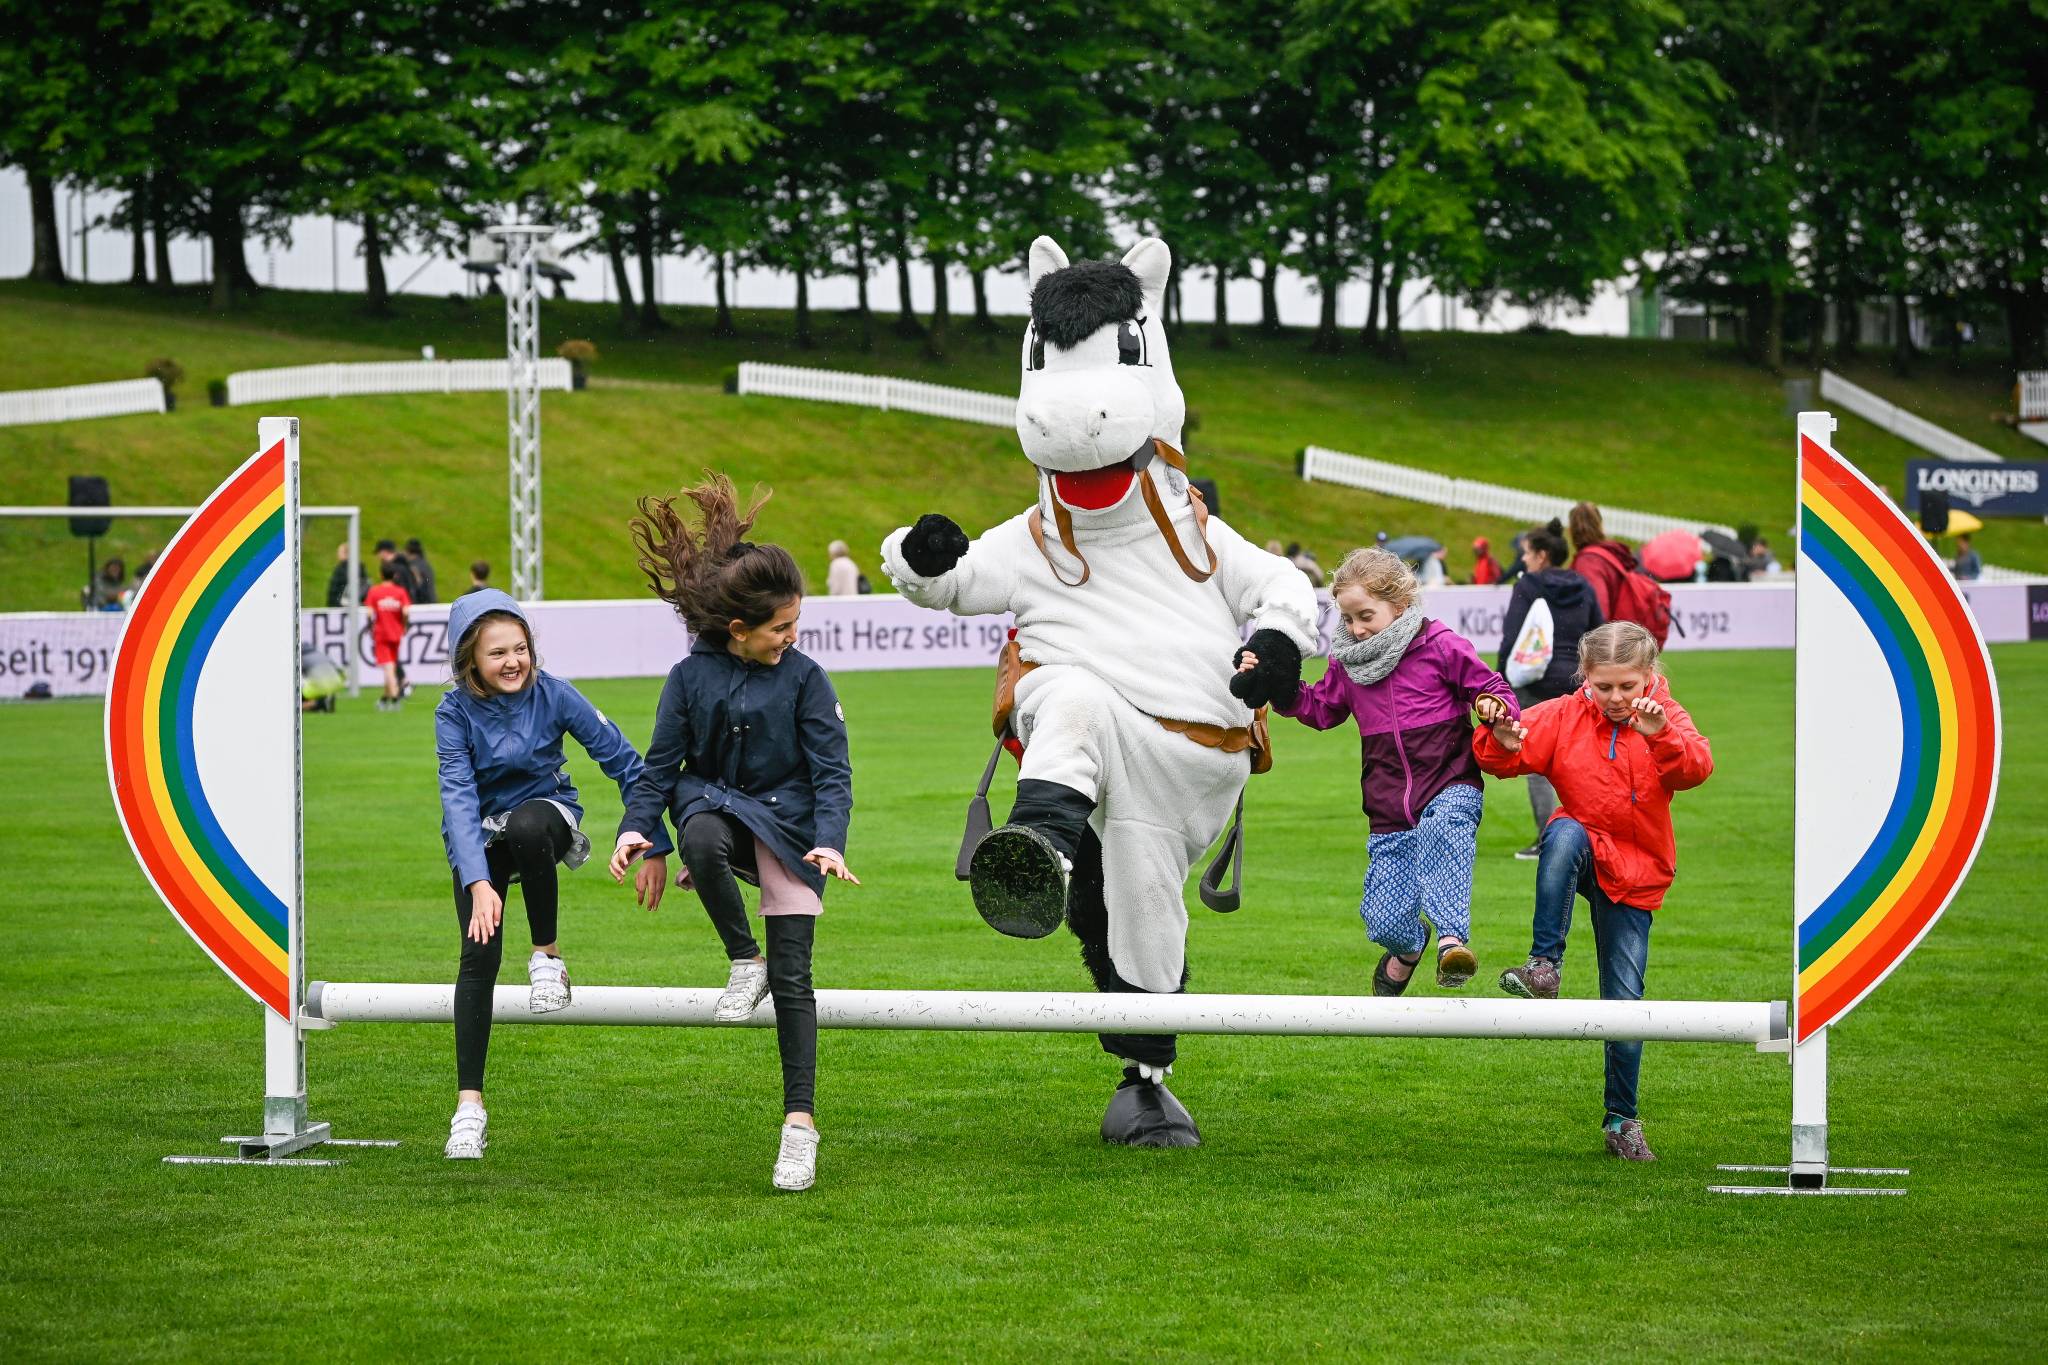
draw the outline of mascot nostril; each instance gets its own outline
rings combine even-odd
[[[1172,258],[1162,241],[1146,238],[1120,260],[1069,263],[1057,244],[1042,236],[1030,248],[1031,320],[1021,353],[1017,435],[1039,478],[1035,504],[971,541],[951,520],[929,513],[884,540],[883,567],[907,600],[964,616],[1013,614],[1015,625],[999,663],[994,728],[997,741],[1021,759],[1016,798],[1007,822],[990,832],[986,796],[1000,750],[986,769],[956,868],[988,923],[1016,937],[1041,937],[1067,924],[1098,990],[1173,993],[1185,988],[1187,911],[1181,893],[1193,860],[1225,833],[1241,875],[1241,802],[1247,775],[1271,764],[1263,714],[1231,691],[1244,627],[1263,633],[1261,689],[1288,694],[1316,640],[1316,603],[1307,579],[1289,562],[1253,546],[1191,496],[1179,446],[1185,409],[1159,319]],[[1178,1056],[1173,1036],[1102,1033],[1099,1043],[1123,1068],[1100,1128],[1106,1142],[1153,1147],[1198,1145],[1196,1123],[1164,1083]],[[1225,864],[1220,854],[1201,883],[1205,904],[1234,910],[1239,885],[1218,889]]]

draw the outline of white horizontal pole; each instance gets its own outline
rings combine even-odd
[[[1393,998],[1206,994],[1175,995],[842,989],[817,991],[818,1023],[825,1028],[1032,1032],[1463,1037],[1759,1043],[1786,1036],[1784,1002],[1643,1001],[1466,999],[1442,997]],[[529,1012],[527,988],[496,987],[492,1015],[497,1023],[669,1026],[710,1026],[719,990],[711,988],[577,986],[568,1008],[539,1016]],[[309,984],[305,1012],[308,1018],[333,1024],[385,1022],[450,1023],[453,1009],[453,985],[313,982]],[[747,1025],[772,1028],[775,1018],[772,1002],[763,1001]]]
[[[166,517],[188,517],[199,509],[194,507],[154,506],[0,506],[0,517],[49,518]],[[301,506],[301,517],[347,516],[357,513],[358,508],[347,506]]]

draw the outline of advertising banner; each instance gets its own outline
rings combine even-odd
[[[993,666],[1010,622],[1004,617],[960,618],[918,607],[894,595],[804,599],[798,646],[833,672]],[[663,676],[688,648],[688,635],[669,607],[657,601],[551,601],[529,607],[542,666],[571,679]],[[102,695],[123,619],[120,613],[68,612],[0,615],[0,699],[17,699],[38,682],[58,696]],[[1794,594],[1790,578],[1768,583],[1673,585],[1674,628],[1668,646],[1672,651],[1791,648],[1794,637]],[[2048,584],[1971,583],[1962,590],[1987,640],[2003,642],[2042,638],[2048,627]],[[1509,590],[1501,587],[1448,586],[1425,591],[1424,610],[1468,638],[1490,663],[1499,650]],[[399,653],[410,683],[433,689],[448,678],[447,604],[416,609]],[[302,640],[343,666],[353,653],[361,685],[374,688],[381,676],[369,660],[367,633],[351,642],[349,614],[339,608],[303,612]],[[1336,623],[1336,608],[1323,598],[1320,628],[1325,648]]]
[[[1907,462],[1906,509],[1917,514],[1923,491],[1936,490],[1947,493],[1954,507],[1965,508],[1981,518],[2002,517],[2040,518],[2048,515],[2048,461],[2007,461],[1999,463],[1979,463],[1921,459]]]

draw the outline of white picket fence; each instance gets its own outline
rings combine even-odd
[[[1966,462],[1993,463],[2002,462],[2003,457],[1931,423],[1824,369],[1821,373],[1819,391],[1821,399],[1830,400],[1887,431],[1944,459]]]
[[[159,379],[147,378],[45,389],[0,392],[0,426],[59,422],[90,418],[141,413],[162,413],[167,411],[166,393]]]
[[[1329,482],[1408,500],[1535,525],[1566,517],[1574,499],[1445,475],[1309,445],[1300,459],[1300,476],[1307,481]],[[1602,505],[1604,527],[1615,536],[1641,541],[1671,530],[1693,531],[1712,530],[1733,536],[1732,528],[1709,522],[1689,520]]]
[[[498,360],[430,360],[352,363],[329,363],[238,372],[227,376],[228,404],[232,406],[303,399],[386,394],[503,391],[508,385],[509,362]],[[566,358],[549,358],[538,361],[541,388],[567,391],[572,388],[571,364]]]
[[[888,377],[752,362],[739,365],[736,392],[741,395],[779,396],[900,411],[1002,427],[1015,426],[1015,397]]]
[[[2033,423],[2048,421],[2048,370],[2022,372],[2018,374],[2018,395],[2019,417],[2022,422]]]

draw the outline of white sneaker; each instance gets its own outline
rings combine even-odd
[[[728,982],[714,1009],[714,1020],[720,1022],[740,1022],[750,1019],[758,1005],[770,993],[766,962],[753,959],[732,960]]]
[[[772,1177],[775,1188],[791,1192],[807,1190],[814,1184],[819,1135],[814,1128],[795,1124],[785,1124],[781,1131],[781,1142]]]
[[[474,1160],[481,1159],[487,1146],[487,1114],[482,1106],[471,1103],[460,1104],[453,1117],[449,1139],[444,1149],[446,1159]]]
[[[559,1011],[571,1003],[571,985],[565,965],[561,959],[536,950],[529,959],[530,1011],[537,1014]]]

